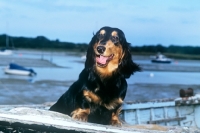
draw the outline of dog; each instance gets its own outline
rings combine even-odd
[[[86,57],[85,66],[79,76],[78,80],[72,84],[69,88],[58,100],[54,105],[50,107],[50,110],[58,112],[69,115],[75,120],[84,121],[101,124],[108,125],[114,125],[118,126],[121,125],[121,120],[119,119],[119,115],[123,101],[126,95],[127,88],[127,84],[126,79],[130,77],[135,72],[141,70],[140,66],[133,62],[131,53],[130,52],[130,43],[127,42],[123,31],[117,28],[107,27],[102,27],[97,33],[93,35],[88,47]]]

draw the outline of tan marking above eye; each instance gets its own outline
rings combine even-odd
[[[117,43],[119,40],[118,33],[115,31],[114,30],[111,34],[110,40],[111,39],[113,43]]]
[[[100,33],[100,34],[104,35],[106,32],[105,30],[101,30]]]
[[[113,36],[118,36],[118,32],[116,31],[114,31],[110,34]]]

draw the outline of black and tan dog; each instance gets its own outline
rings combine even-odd
[[[89,45],[86,58],[85,67],[80,74],[78,80],[71,85],[71,86],[59,99],[50,109],[50,110],[70,115],[76,120],[85,121],[102,124],[120,125],[121,123],[118,117],[120,110],[122,104],[126,94],[127,89],[127,85],[126,78],[129,78],[135,71],[140,71],[140,67],[132,61],[132,57],[130,51],[130,44],[126,40],[124,33],[120,29],[116,28],[107,27],[103,27],[94,35]]]

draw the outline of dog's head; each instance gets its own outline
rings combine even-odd
[[[89,45],[88,51],[87,52],[87,56],[85,64],[85,68],[87,69],[91,69],[93,70],[102,77],[107,78],[107,77],[111,77],[113,74],[118,73],[122,75],[126,78],[129,78],[132,73],[133,75],[133,72],[138,71],[140,70],[139,66],[132,61],[132,57],[130,51],[130,45],[126,40],[124,33],[120,29],[116,28],[107,27],[103,27],[94,35]]]

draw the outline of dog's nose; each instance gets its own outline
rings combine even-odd
[[[103,52],[107,49],[103,46],[99,46],[98,45],[97,50],[100,54],[105,53]]]

